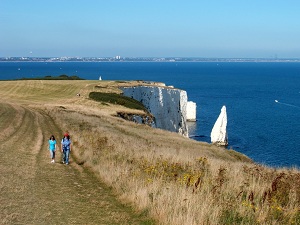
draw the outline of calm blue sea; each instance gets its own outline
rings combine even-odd
[[[276,62],[278,63],[252,62],[158,62],[53,62],[49,63],[43,62],[1,62],[0,67],[0,79],[12,79],[26,77],[33,77],[49,75],[77,75],[85,79],[98,80],[99,76],[104,80],[136,80],[159,81],[187,91],[189,100],[197,103],[197,122],[189,123],[190,135],[195,135],[195,140],[210,142],[210,133],[223,105],[227,106],[229,147],[245,154],[257,162],[272,166],[300,167],[300,72],[300,63]]]

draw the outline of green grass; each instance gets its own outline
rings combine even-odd
[[[96,101],[101,102],[109,103],[114,104],[121,105],[128,108],[133,109],[143,110],[143,111],[147,112],[147,110],[143,105],[142,103],[134,99],[114,93],[107,93],[95,92],[91,92],[88,97]]]
[[[234,224],[238,225],[239,224],[258,224],[253,217],[254,216],[248,215],[242,215],[237,212],[236,212],[232,209],[227,209],[225,210],[224,210],[221,216],[220,220],[220,224],[229,225]]]

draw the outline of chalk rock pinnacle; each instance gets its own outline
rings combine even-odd
[[[228,145],[227,127],[227,119],[226,106],[223,106],[221,110],[221,112],[216,122],[215,123],[211,132],[211,142],[215,144],[224,146]]]

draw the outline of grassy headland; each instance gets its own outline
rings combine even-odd
[[[62,74],[64,75],[55,76],[51,76],[49,75],[42,77],[38,77],[26,78],[22,78],[18,80],[85,80],[75,75],[70,76],[66,75]]]
[[[30,121],[21,116],[13,120],[9,120],[14,113],[6,113],[10,107],[24,109],[24,115],[31,116],[28,111],[45,115],[51,121],[57,125],[56,132],[68,130],[73,141],[73,166],[82,170],[88,169],[99,179],[99,183],[103,182],[117,192],[120,200],[133,204],[136,210],[152,217],[161,224],[293,224],[300,224],[300,173],[298,169],[272,168],[253,163],[249,158],[233,150],[229,151],[212,145],[191,140],[174,133],[123,120],[117,116],[117,112],[144,113],[141,109],[132,109],[116,104],[106,103],[102,104],[89,98],[90,92],[115,93],[120,93],[118,86],[137,84],[140,82],[87,81],[36,81],[6,81],[0,82],[1,111],[1,121],[2,141],[6,137],[21,138],[26,132],[16,132],[14,128],[22,121]],[[36,134],[41,137],[35,148],[50,136],[49,124],[45,122],[38,126],[39,131],[32,134],[29,139],[33,141]],[[1,197],[6,184],[0,183]],[[6,151],[2,143],[0,150],[2,154]],[[14,165],[9,165],[10,170],[14,170]],[[57,212],[52,211],[52,216],[57,216]],[[1,163],[4,170],[8,165]],[[9,204],[8,198],[2,197],[5,201]],[[75,221],[79,214],[73,214]],[[84,198],[79,197],[77,201],[83,201]],[[47,172],[42,176],[47,179]],[[12,207],[7,207],[8,214]],[[36,125],[34,121],[29,127]],[[23,150],[17,154],[24,154]],[[31,156],[36,157],[34,151]],[[80,96],[75,95],[80,92]]]

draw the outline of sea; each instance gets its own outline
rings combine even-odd
[[[0,80],[6,80],[36,77],[66,75],[76,75],[87,80],[99,80],[100,75],[103,80],[138,80],[162,82],[180,89],[187,91],[188,100],[196,103],[197,107],[196,122],[188,122],[190,138],[200,141],[210,143],[210,133],[223,105],[226,105],[228,121],[227,125],[229,149],[233,149],[250,157],[254,162],[274,167],[300,168],[300,62],[0,62]]]

